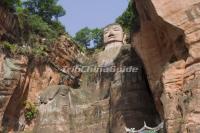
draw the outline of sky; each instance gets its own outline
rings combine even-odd
[[[59,0],[59,4],[63,6],[66,11],[66,15],[60,18],[60,20],[65,27],[66,27],[66,31],[71,35],[74,36],[76,32],[85,27],[94,28],[102,28],[107,25],[114,22],[117,17],[120,16],[127,7],[128,5],[128,1],[130,0]]]

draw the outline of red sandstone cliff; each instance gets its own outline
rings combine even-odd
[[[79,83],[75,79],[80,77],[80,73],[76,72],[72,73],[68,71],[64,73],[59,67],[65,68],[72,67],[76,64],[73,64],[78,56],[82,55],[78,47],[71,42],[67,36],[61,36],[56,43],[56,47],[52,48],[52,53],[50,53],[48,61],[41,60],[35,59],[31,59],[26,56],[22,55],[15,55],[12,57],[8,56],[5,52],[1,51],[0,56],[0,84],[1,104],[0,108],[1,110],[0,114],[1,118],[1,124],[2,128],[7,128],[8,132],[13,130],[17,131],[20,125],[19,124],[25,125],[26,124],[24,120],[21,120],[23,116],[23,111],[24,105],[22,104],[26,101],[30,101],[36,103],[39,96],[39,93],[43,91],[47,86],[57,85],[62,82],[68,86],[74,86]],[[60,54],[54,54],[58,52]]]
[[[133,35],[133,44],[137,52],[143,60],[152,92],[158,109],[166,124],[166,131],[169,133],[174,133],[178,132],[183,133],[198,133],[200,128],[199,126],[200,122],[199,105],[200,104],[199,97],[199,59],[200,57],[199,52],[200,48],[199,41],[199,37],[200,33],[199,28],[199,5],[200,1],[184,0],[186,1],[176,0],[177,1],[169,0],[134,0],[139,14],[141,28],[139,32]]]

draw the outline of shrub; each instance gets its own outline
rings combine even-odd
[[[38,113],[38,111],[35,105],[32,103],[28,101],[26,101],[25,104],[25,113],[24,113],[26,121],[29,122],[31,122],[35,117],[36,119],[36,117]]]
[[[0,3],[0,4],[13,11],[17,10],[15,9],[18,8],[20,5],[21,7],[21,0],[1,0]]]
[[[94,29],[90,29],[87,27],[86,27],[82,29],[77,32],[74,38],[74,40],[80,44],[81,45],[83,45],[86,49],[89,48],[98,48],[102,47],[103,39],[103,30],[101,29],[96,28]]]
[[[12,44],[6,41],[2,41],[4,42],[1,42],[1,47],[5,50],[12,53],[13,54],[17,52],[17,46],[14,44]]]
[[[64,34],[65,34],[65,27],[58,21],[52,21],[50,24],[50,28],[54,30],[55,32],[56,30],[57,36]]]
[[[140,27],[139,18],[138,14],[136,10],[136,7],[134,7],[134,0],[130,0],[129,3],[128,7],[127,8],[123,13],[123,14],[116,19],[116,23],[120,24],[125,32],[127,36],[126,41],[127,43],[131,43],[131,36],[133,32],[137,32],[138,31]]]
[[[44,21],[43,20],[40,16],[36,15],[30,15],[28,16],[27,16],[26,20],[29,28],[31,29],[32,33],[38,34],[42,37],[49,38],[55,38],[56,36],[56,32],[54,31],[50,28],[49,24]]]
[[[63,7],[58,4],[58,0],[27,0],[23,2],[23,6],[27,9],[28,9],[29,13],[31,14],[35,14],[41,16],[44,21],[49,23],[50,21],[51,23],[52,19],[54,19],[58,20],[58,18],[65,15],[66,13]]]
[[[36,57],[38,57],[43,56],[41,57],[47,56],[46,50],[48,49],[46,45],[37,45],[36,47],[32,48],[32,54]]]
[[[133,30],[133,32],[138,30],[140,28],[139,23],[139,18],[138,14],[136,10],[136,7],[134,7],[134,0],[130,0],[128,7],[123,13],[123,14],[116,19],[116,23],[118,23],[122,26],[126,33],[130,34]]]

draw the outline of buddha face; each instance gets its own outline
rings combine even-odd
[[[118,24],[114,24],[114,25],[109,26],[104,29],[104,44],[112,43],[113,42],[123,42],[124,35],[122,27]]]

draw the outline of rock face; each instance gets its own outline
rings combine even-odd
[[[12,14],[13,13],[8,12],[10,11],[6,9],[1,5],[0,6],[0,40],[4,40],[8,39],[13,41],[14,39],[15,41],[18,40],[20,37],[20,33],[19,22],[17,16]]]
[[[140,31],[134,34],[133,39],[134,40],[133,44],[135,47],[137,52],[142,59],[146,69],[152,93],[153,93],[157,108],[165,121],[166,127],[166,131],[170,133],[181,132],[187,132],[194,133],[198,132],[200,122],[199,115],[199,84],[199,51],[199,33],[200,35],[199,26],[199,0],[194,1],[188,0],[184,1],[160,0],[135,0],[135,5],[136,5],[140,20]]]
[[[20,102],[22,101],[24,94],[25,93],[23,88],[19,90],[20,84],[24,84],[23,81],[24,79],[25,81],[26,73],[26,68],[27,60],[25,57],[21,56],[20,56],[17,58],[6,58],[4,54],[3,56],[1,53],[1,81],[0,85],[1,95],[1,121],[2,119],[1,123],[3,126],[10,125],[15,125],[14,121],[11,121],[17,119],[16,113],[18,115],[17,108],[20,108]],[[13,120],[9,121],[9,119],[10,118]]]
[[[75,68],[77,64],[78,65],[80,61],[77,59],[85,56],[83,55],[78,47],[78,45],[73,43],[68,36],[61,36],[58,40],[54,45],[54,46],[51,50],[51,52],[49,56],[49,61],[52,66],[63,75],[61,78],[61,84],[64,84],[69,86],[78,87],[78,79],[80,78],[81,74],[81,73],[72,68]]]
[[[33,131],[36,133],[53,133],[57,132],[62,133],[78,133],[93,132],[97,133],[108,132],[109,112],[109,101],[110,100],[106,99],[99,101],[91,101],[89,102],[91,103],[84,102],[86,101],[86,99],[82,99],[80,98],[78,93],[71,88],[63,85],[59,85],[55,86],[51,86],[46,89],[45,90],[40,96],[39,115],[36,121],[36,125]]]
[[[41,105],[39,107],[39,120],[37,121],[36,128],[34,132],[39,133],[54,133],[56,132],[61,133],[65,133],[70,132],[70,128],[68,123],[70,122],[68,117],[69,111],[68,113],[70,102],[68,98],[69,88],[70,87],[63,86],[59,85],[61,86],[51,86],[46,89],[45,90],[41,95],[40,97],[40,101]]]
[[[55,56],[48,62],[44,62],[39,60],[29,59],[28,57],[20,55],[16,55],[13,57],[11,57],[2,51],[0,54],[1,59],[0,73],[1,77],[0,84],[0,90],[1,96],[0,100],[1,104],[0,111],[1,109],[0,117],[1,115],[1,124],[2,128],[1,131],[21,131],[20,126],[27,128],[29,128],[29,125],[25,126],[26,122],[23,119],[24,102],[27,101],[37,102],[39,95],[43,90],[49,86],[53,85],[57,85],[61,83],[70,86],[74,87],[77,82],[76,78],[80,76],[80,73],[77,72],[73,73],[68,73],[68,72],[61,74],[63,71],[56,67],[61,65],[67,67],[71,67],[75,65],[71,61],[76,60],[76,56],[67,56],[63,57]],[[60,38],[59,43],[60,48],[54,48],[53,50],[65,54],[63,55],[68,55],[73,54],[72,52],[78,56],[80,52],[76,46],[71,45],[67,37],[64,36]],[[69,50],[64,53],[66,46],[70,47],[74,47],[74,50]],[[66,64],[62,64],[62,62],[55,62],[60,58],[65,61]],[[69,78],[70,74],[74,79]],[[56,63],[56,66],[51,65]]]

